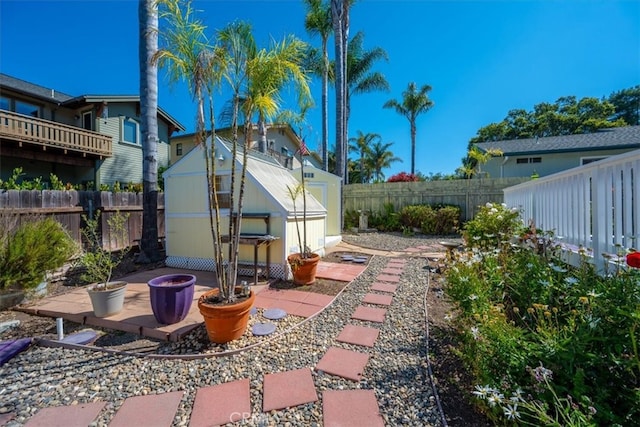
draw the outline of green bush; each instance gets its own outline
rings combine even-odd
[[[359,217],[360,215],[358,211],[354,210],[346,210],[344,214],[344,229],[347,230],[351,230],[349,229],[356,227],[356,229],[359,225]]]
[[[381,231],[401,231],[402,227],[399,216],[395,209],[394,205],[391,203],[384,203],[382,212],[372,212],[368,218],[368,224],[370,228],[375,228]]]
[[[423,234],[432,235],[446,235],[456,233],[460,215],[459,207],[451,206],[410,205],[405,207],[400,211],[399,216],[400,222],[402,227],[410,229],[420,229]]]
[[[62,225],[52,218],[46,218],[25,222],[12,232],[9,227],[0,226],[0,289],[11,287],[19,287],[25,289],[30,289],[34,288],[45,279],[46,272],[59,268],[75,254],[77,247]]]
[[[481,207],[477,215],[465,224],[463,230],[463,237],[467,246],[471,248],[487,249],[496,247],[509,242],[514,238],[522,235],[525,230],[524,224],[520,218],[520,212],[516,209],[509,209],[503,204],[498,204],[489,203]]]

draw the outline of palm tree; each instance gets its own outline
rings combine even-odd
[[[394,162],[402,162],[402,159],[396,156],[389,149],[393,144],[393,142],[383,143],[380,141],[375,141],[370,148],[370,158],[374,179],[377,182],[384,182],[385,176],[382,170],[390,167]]]
[[[196,144],[204,150],[208,191],[210,226],[213,240],[214,256],[214,270],[222,298],[228,301],[234,301],[236,277],[232,256],[228,257],[231,268],[223,269],[225,263],[220,225],[221,218],[217,195],[215,172],[215,164],[213,151],[215,144],[215,128],[212,92],[220,83],[223,74],[227,74],[227,60],[224,50],[210,46],[205,35],[206,27],[195,16],[190,2],[183,5],[182,0],[159,0],[167,26],[162,34],[165,47],[157,51],[153,59],[161,66],[167,67],[171,82],[183,80],[187,83],[189,90],[197,105],[196,124]],[[209,114],[211,122],[211,147],[204,143],[207,135],[205,127],[205,100],[209,99]],[[229,254],[234,253],[234,240],[229,245]]]
[[[393,99],[386,102],[382,108],[393,108],[399,114],[404,116],[409,120],[411,136],[411,173],[415,175],[415,150],[416,128],[416,120],[419,115],[426,112],[433,107],[434,103],[429,99],[428,94],[432,88],[428,85],[424,85],[418,90],[416,83],[411,82],[406,90],[402,93],[402,101]]]
[[[349,22],[349,9],[353,0],[331,0],[331,4],[332,22],[334,31],[335,49],[335,82],[336,104],[336,167],[335,174],[343,178],[345,173],[347,144],[346,111],[347,83],[347,53]]]
[[[323,0],[304,0],[307,7],[307,14],[305,18],[305,28],[310,35],[319,35],[321,39],[321,47],[322,53],[320,74],[322,79],[322,144],[323,170],[328,171],[328,86],[329,76],[328,39],[331,34],[333,29],[331,15],[331,6]]]
[[[158,152],[157,143],[158,139],[157,104],[158,93],[157,72],[157,65],[152,59],[158,48],[158,12],[156,0],[140,0],[138,9],[139,21],[139,48],[141,124],[143,163],[143,207],[142,230],[140,245],[140,252],[136,261],[143,263],[155,262],[161,259],[158,244],[157,203],[158,189]]]
[[[378,60],[388,60],[388,56],[385,50],[379,47],[376,47],[370,50],[365,50],[363,46],[364,37],[364,33],[360,31],[351,40],[348,47],[347,58],[347,81],[346,104],[346,112],[347,128],[350,115],[350,103],[352,95],[358,95],[368,93],[375,91],[383,91],[388,92],[390,89],[389,84],[382,73],[370,70]]]
[[[372,172],[370,167],[364,167],[370,165],[370,161],[371,151],[370,146],[375,142],[380,142],[381,138],[379,134],[371,133],[364,134],[363,132],[359,130],[357,137],[350,138],[350,151],[358,153],[360,155],[359,160],[359,181],[362,183],[369,182],[371,178]]]

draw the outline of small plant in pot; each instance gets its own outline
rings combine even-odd
[[[319,255],[311,251],[307,243],[307,226],[306,215],[307,211],[305,182],[304,173],[304,161],[303,157],[309,153],[303,142],[301,147],[298,151],[301,161],[301,183],[294,187],[287,187],[288,193],[292,200],[296,225],[298,244],[300,252],[288,255],[287,260],[292,270],[293,280],[295,284],[304,285],[309,285],[315,283],[317,266],[320,259]],[[299,196],[302,196],[303,211],[302,214],[302,236],[300,230],[300,224],[296,202]]]
[[[110,238],[106,249],[104,245],[100,225],[101,214],[99,211],[93,219],[83,216],[86,225],[82,230],[82,235],[88,248],[78,262],[85,271],[80,275],[81,280],[91,283],[87,288],[92,304],[95,317],[106,317],[116,314],[122,310],[127,282],[123,281],[112,281],[113,271],[127,255],[130,249],[127,227],[128,216],[117,212],[107,220],[110,232]],[[112,243],[116,250],[112,252]]]

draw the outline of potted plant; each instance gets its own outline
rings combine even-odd
[[[156,277],[148,281],[150,293],[150,300],[153,313],[157,321],[162,324],[172,324],[182,321],[187,315],[191,307],[194,294],[194,288],[196,280],[196,275],[177,273]]]
[[[129,216],[117,212],[107,220],[110,237],[107,248],[104,247],[103,240],[99,225],[100,223],[101,213],[97,212],[95,218],[91,219],[83,215],[86,226],[81,230],[88,248],[80,259],[80,265],[85,269],[81,276],[82,281],[92,283],[86,288],[91,300],[94,313],[96,317],[106,317],[116,314],[123,309],[127,281],[111,281],[112,275],[114,270],[129,252],[130,246],[126,224]],[[111,251],[112,243],[115,244],[115,251]]]
[[[161,13],[171,31],[161,32],[160,37],[165,48],[158,49],[153,59],[163,65],[168,65],[171,76],[185,80],[197,105],[196,124],[196,146],[204,151],[210,226],[213,243],[213,268],[218,287],[204,294],[198,300],[198,307],[205,320],[210,340],[221,343],[238,338],[244,333],[255,294],[252,290],[237,285],[238,257],[248,156],[251,145],[252,120],[257,117],[260,139],[266,143],[266,120],[275,114],[280,103],[280,91],[293,83],[299,87],[301,98],[310,98],[308,82],[301,64],[306,52],[306,44],[292,36],[279,43],[273,42],[269,49],[258,49],[249,23],[233,22],[216,34],[216,46],[210,45],[204,33],[206,29],[192,14],[192,9],[170,8]],[[230,114],[232,133],[231,143],[227,145],[216,138],[214,117],[213,95],[223,82],[229,83],[231,91]],[[222,150],[231,157],[224,174],[217,175],[217,169],[221,154],[215,150]],[[244,144],[238,143],[238,117],[244,117]],[[219,194],[218,187],[223,180],[227,191],[223,196]],[[210,131],[206,130],[205,111],[210,119]],[[222,232],[222,221],[227,222],[227,233]],[[233,329],[229,331],[214,330],[218,327]],[[212,319],[220,319],[215,326]]]
[[[299,252],[291,254],[286,258],[292,270],[293,280],[295,284],[304,285],[309,285],[315,283],[317,266],[320,259],[319,255],[311,251],[307,243],[307,227],[306,214],[307,210],[305,181],[304,170],[304,156],[310,154],[304,142],[302,142],[300,149],[296,152],[300,154],[301,168],[301,181],[296,187],[287,187],[288,193],[292,200],[293,204],[297,235]],[[302,214],[302,222],[303,234],[300,233],[300,223],[297,210],[297,200],[300,195],[302,196],[303,211]]]

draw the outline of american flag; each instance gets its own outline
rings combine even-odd
[[[300,146],[299,151],[302,156],[307,156],[311,154],[304,141],[302,141]]]

